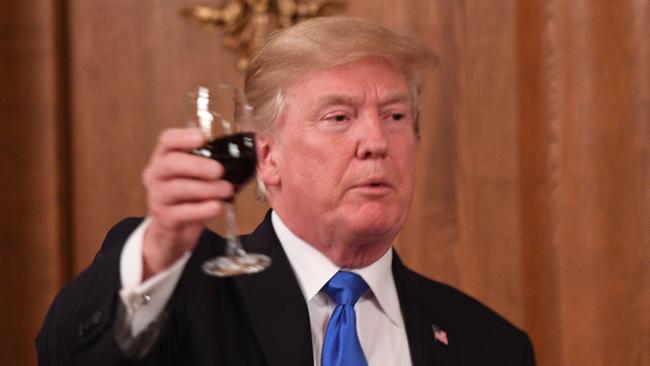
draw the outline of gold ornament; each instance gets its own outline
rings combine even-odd
[[[241,70],[245,69],[254,53],[261,47],[269,33],[275,30],[289,26],[309,18],[328,15],[341,10],[346,6],[343,0],[226,0],[215,6],[205,5],[198,5],[183,9],[181,13],[184,17],[194,20],[211,29],[216,29],[224,35],[224,46],[234,50],[238,57],[237,67]]]

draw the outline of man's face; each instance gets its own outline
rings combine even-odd
[[[262,158],[261,176],[270,190],[272,207],[297,235],[317,246],[334,240],[336,244],[383,245],[391,242],[404,223],[413,192],[416,140],[414,130],[413,101],[403,73],[386,61],[374,58],[367,58],[356,62],[312,73],[287,89],[285,103],[279,118],[277,139],[270,145],[267,156]]]

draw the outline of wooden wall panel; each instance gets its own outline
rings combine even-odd
[[[600,3],[565,1],[546,1],[520,9],[521,91],[520,114],[523,186],[523,212],[527,293],[526,312],[532,334],[544,351],[554,349],[562,352],[540,352],[540,363],[573,365],[648,364],[647,340],[650,330],[648,323],[648,275],[648,213],[647,196],[648,148],[648,82],[648,74],[647,43],[638,41],[648,36],[647,5],[630,3],[616,5]]]
[[[46,310],[53,298],[69,275],[66,270],[66,251],[69,247],[61,244],[65,234],[64,220],[65,190],[61,184],[62,172],[60,160],[62,127],[59,89],[59,65],[57,47],[58,24],[56,20],[58,2],[31,0],[19,2],[1,2],[0,7],[0,110],[2,114],[0,123],[0,234],[0,365],[35,365],[34,338],[42,322]]]
[[[637,98],[648,101],[647,89],[636,82],[647,73],[648,64],[638,47],[647,47],[648,42],[637,43],[641,29],[634,27],[648,11],[638,4],[575,3],[568,1],[562,5],[578,19],[564,18],[566,32],[576,35],[572,43],[561,43],[569,58],[565,66],[567,87],[562,95],[566,100],[567,121],[562,128],[562,145],[566,152],[562,174],[561,199],[563,219],[558,233],[564,247],[560,257],[562,286],[568,290],[562,298],[563,333],[567,335],[562,360],[568,364],[588,363],[598,365],[638,363],[648,351],[641,342],[632,342],[610,337],[608,333],[624,328],[628,339],[648,339],[650,328],[638,323],[644,305],[648,309],[649,293],[637,292],[636,285],[648,281],[648,258],[638,257],[640,250],[650,244],[647,208],[638,204],[648,182],[643,183],[643,174],[648,168],[647,136],[650,116],[637,113],[644,108]],[[606,331],[594,331],[593,324]],[[589,11],[580,11],[588,5]]]
[[[561,212],[559,205],[558,181],[561,175],[558,164],[563,161],[559,139],[560,127],[563,123],[559,93],[564,86],[559,78],[560,56],[557,50],[558,36],[558,12],[551,1],[524,2],[518,9],[518,30],[519,70],[518,74],[519,96],[518,112],[520,173],[522,181],[520,214],[521,218],[521,242],[524,266],[522,279],[526,290],[525,314],[535,345],[539,364],[562,365],[563,343],[567,335],[557,329],[562,322],[560,297],[562,293],[559,257],[562,249],[557,233]]]

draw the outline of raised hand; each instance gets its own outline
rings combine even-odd
[[[186,251],[194,248],[203,229],[206,221],[214,218],[221,214],[224,200],[230,198],[235,192],[232,184],[222,179],[224,172],[223,166],[217,161],[189,154],[188,151],[202,146],[208,141],[199,130],[192,128],[186,129],[169,129],[162,132],[149,162],[143,172],[142,179],[146,189],[149,214],[151,222],[144,235],[143,250],[143,280],[166,268],[172,264]]]

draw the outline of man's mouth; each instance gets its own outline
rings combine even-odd
[[[388,188],[392,187],[392,186],[389,181],[383,178],[372,178],[364,180],[355,186],[358,188],[379,189],[384,188]]]

